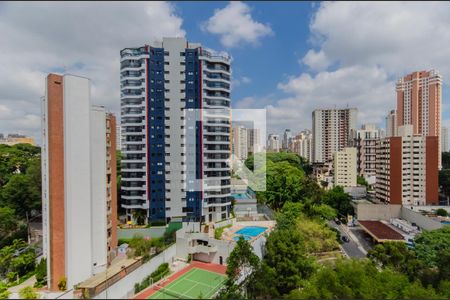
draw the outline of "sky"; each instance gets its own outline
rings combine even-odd
[[[358,124],[375,123],[384,128],[384,116],[396,106],[395,81],[411,71],[437,69],[443,75],[443,125],[450,126],[450,105],[447,100],[450,89],[450,2],[208,2],[27,2],[0,2],[0,133],[19,133],[32,136],[40,143],[41,111],[41,98],[45,92],[45,77],[50,72],[74,74],[90,78],[92,82],[91,93],[92,104],[103,105],[115,114],[120,116],[119,51],[127,47],[138,47],[169,36],[186,37],[189,41],[201,43],[204,47],[227,52],[232,56],[232,108],[267,108],[268,133],[282,133],[286,127],[295,133],[311,126],[311,113],[315,108],[352,107],[358,108]]]

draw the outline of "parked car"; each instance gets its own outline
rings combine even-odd
[[[343,236],[341,237],[342,241],[343,241],[347,243],[350,241],[348,237],[347,236]]]
[[[335,218],[335,222],[337,225],[341,225],[341,221],[337,218]]]

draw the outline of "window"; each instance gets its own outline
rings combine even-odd
[[[165,65],[169,65],[169,62],[167,61],[164,62]]]

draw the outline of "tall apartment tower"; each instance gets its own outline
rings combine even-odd
[[[334,186],[353,187],[357,185],[357,165],[356,167],[357,159],[356,160],[357,154],[356,148],[352,147],[346,147],[341,150],[334,153],[333,158],[334,185]]]
[[[149,222],[169,222],[172,218],[194,221],[218,221],[229,217],[231,209],[230,184],[230,167],[227,162],[231,153],[230,142],[230,85],[231,79],[230,56],[202,48],[200,44],[189,43],[185,38],[164,38],[161,42],[157,42],[137,48],[126,48],[121,51],[121,115],[122,137],[122,205],[126,210],[128,220],[132,220],[135,212],[143,210]],[[202,109],[197,122],[190,117],[195,111]],[[201,184],[193,189],[191,184],[202,180]]]
[[[448,137],[448,128],[446,127],[442,127],[441,130],[441,147],[442,147],[441,151],[444,152],[448,152],[449,150]]]
[[[280,150],[280,139],[279,135],[274,134],[270,134],[268,135],[267,144],[267,150],[273,152],[279,152]]]
[[[331,162],[333,159],[333,154],[348,146],[351,138],[351,131],[356,129],[357,112],[357,108],[347,108],[343,109],[317,109],[312,112],[313,151],[313,162]]]
[[[248,141],[247,133],[247,129],[243,126],[239,125],[237,126],[233,126],[232,129],[232,154],[233,154],[238,158],[242,160],[243,160],[247,159],[248,155],[248,150],[247,139]]]
[[[284,150],[288,150],[290,147],[292,136],[291,130],[289,129],[285,129],[283,136],[282,145],[282,149]]]
[[[397,126],[408,125],[413,125],[413,134],[421,134],[425,136],[438,136],[439,168],[441,165],[441,138],[440,140],[441,122],[442,90],[442,76],[435,70],[423,71],[411,73],[398,80],[396,85],[397,97]]]
[[[412,205],[435,205],[439,203],[438,194],[438,138],[435,136],[424,136],[420,134],[414,134],[414,130],[412,125],[405,125],[398,128],[398,136],[379,139],[377,147],[377,165],[375,190],[376,194],[376,199],[382,202],[393,204]]]
[[[361,128],[352,132],[352,137],[351,146],[357,148],[357,171],[358,175],[366,177],[372,177],[376,175],[376,149],[377,143],[382,136],[382,131],[373,124],[364,124]]]
[[[44,255],[47,259],[47,276],[50,290],[58,291],[58,284],[64,276],[67,280],[67,287],[71,288],[78,283],[105,269],[112,259],[117,243],[116,225],[117,219],[116,159],[115,149],[116,137],[115,117],[107,112],[101,107],[90,107],[90,80],[78,76],[49,74],[46,80],[46,95],[42,99],[42,184],[43,248]]]
[[[395,110],[391,110],[385,119],[386,123],[386,137],[396,136],[397,134],[397,111]]]
[[[247,141],[248,153],[253,153],[262,151],[261,150],[262,146],[260,143],[260,129],[258,128],[248,128],[247,131]]]
[[[301,132],[293,138],[292,139],[291,151],[310,161],[312,160],[312,135],[311,130],[305,129],[307,130],[305,130]]]

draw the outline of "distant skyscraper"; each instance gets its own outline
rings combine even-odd
[[[358,175],[367,177],[370,176],[375,176],[376,172],[376,148],[378,140],[382,137],[382,131],[373,124],[364,124],[360,129],[352,131],[352,137],[351,146],[357,148],[357,169]]]
[[[311,130],[306,129],[294,137],[292,138],[291,151],[310,161],[312,160],[312,135]]]
[[[344,109],[315,109],[312,114],[313,125],[312,129],[313,135],[313,162],[331,162],[333,159],[333,154],[338,151],[348,146],[351,138],[351,130],[356,129],[357,109],[355,108],[348,108]]]
[[[448,135],[448,128],[446,127],[442,127],[441,132],[441,140],[442,152],[447,152],[449,151],[448,140],[449,136]]]
[[[273,152],[279,152],[280,148],[280,139],[279,135],[271,134],[268,135],[267,146],[267,150]]]
[[[396,110],[391,110],[385,119],[386,121],[386,137],[396,136],[397,134],[397,114]]]
[[[425,205],[438,204],[438,141],[436,136],[424,136],[420,134],[413,134],[413,125],[398,126],[398,135],[394,137],[387,137],[378,141],[377,148],[377,163],[375,192],[377,200],[391,204],[414,205]]]
[[[244,126],[238,125],[232,127],[232,153],[238,158],[242,160],[243,160],[247,159],[248,155],[248,148],[247,141],[248,139],[247,134],[247,130]]]
[[[260,129],[258,128],[248,128],[247,131],[247,141],[248,153],[260,152],[262,146],[260,142]]]
[[[398,80],[396,87],[397,95],[397,126],[408,125],[413,125],[413,134],[421,134],[425,136],[438,136],[438,142],[439,166],[441,166],[441,138],[440,140],[441,122],[442,90],[442,76],[435,70],[423,71],[411,73]]]
[[[283,136],[282,147],[283,150],[288,150],[290,147],[292,137],[291,130],[289,129],[285,129]]]
[[[353,187],[357,185],[357,175],[356,156],[357,152],[355,147],[346,147],[341,150],[334,153],[333,158],[334,185],[335,186],[349,187]]]
[[[230,180],[231,170],[227,162],[231,152],[230,103],[231,61],[229,56],[205,49],[200,44],[188,42],[185,38],[164,38],[162,42],[157,42],[137,48],[126,48],[121,51],[121,97],[122,155],[122,207],[126,208],[127,220],[133,220],[136,212],[142,209],[148,222],[170,222],[174,217],[178,220],[212,222],[229,218],[231,210]],[[192,116],[197,109],[216,109],[212,111],[203,111],[197,120]]]
[[[42,201],[43,229],[43,254],[47,259],[47,277],[50,290],[57,291],[60,280],[66,277],[68,289],[105,269],[108,263],[112,260],[117,245],[116,225],[117,215],[116,168],[115,145],[116,141],[116,130],[115,117],[111,114],[107,113],[103,107],[90,107],[90,83],[88,79],[71,75],[63,75],[49,74],[46,80],[46,95],[42,101]]]

